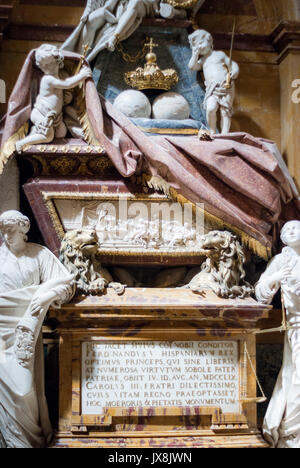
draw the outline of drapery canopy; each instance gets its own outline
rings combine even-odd
[[[172,196],[183,201],[188,200],[195,204],[203,204],[206,215],[219,227],[231,229],[239,234],[243,242],[248,244],[251,249],[265,258],[269,254],[276,241],[278,232],[283,223],[292,219],[300,219],[300,201],[278,159],[278,149],[274,143],[243,133],[233,133],[226,135],[217,135],[212,142],[202,141],[197,137],[147,136],[124,115],[114,108],[112,104],[99,95],[92,79],[88,79],[76,99],[78,113],[86,135],[86,140],[90,143],[98,142],[104,149],[121,176],[126,178],[143,174],[149,177],[158,176],[166,182]],[[10,99],[3,132],[0,160],[0,173],[6,163],[13,154],[15,143],[26,131],[31,112],[33,89],[38,86],[40,73],[34,66],[34,50],[27,58]],[[66,63],[78,62],[80,55],[64,52]]]

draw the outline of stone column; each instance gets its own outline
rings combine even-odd
[[[300,93],[300,22],[282,22],[275,31],[273,36],[274,40],[274,45],[279,54],[280,88],[281,86],[281,150],[289,168],[290,172],[294,179],[299,190],[300,190]]]

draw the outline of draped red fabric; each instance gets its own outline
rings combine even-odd
[[[121,176],[127,178],[135,174],[146,173],[150,175],[158,175],[168,182],[180,194],[194,203],[202,203],[207,212],[240,229],[266,247],[272,247],[275,235],[283,223],[291,219],[300,219],[300,201],[292,190],[290,184],[266,140],[256,138],[246,133],[233,133],[226,135],[217,135],[212,142],[201,141],[196,137],[147,136],[124,115],[114,108],[112,104],[99,95],[92,79],[86,81],[85,88],[86,107],[90,123],[97,138]],[[8,110],[3,133],[2,146],[30,117],[33,84],[38,82],[39,72],[33,68],[34,50],[28,56],[8,104]],[[78,61],[80,56],[64,51],[65,58]]]
[[[217,135],[212,142],[202,141],[195,137],[147,136],[112,105],[98,94],[92,82],[88,82],[86,92],[88,111],[91,123],[97,137],[122,177],[130,177],[135,173],[146,172],[151,175],[158,175],[170,183],[172,187],[189,200],[195,203],[203,203],[207,212],[240,229],[267,247],[272,247],[274,235],[285,221],[292,219],[300,219],[300,202],[293,192],[275,156],[266,145],[266,141],[244,133],[233,133],[226,135]],[[94,105],[98,99],[101,105]]]

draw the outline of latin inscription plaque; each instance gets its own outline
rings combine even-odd
[[[239,396],[239,375],[238,344],[234,341],[180,341],[168,342],[160,341],[142,342],[138,341],[117,343],[107,342],[82,342],[82,414],[91,415],[102,414],[102,407],[138,407],[217,406],[221,408],[224,413],[240,413]]]

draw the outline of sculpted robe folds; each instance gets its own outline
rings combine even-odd
[[[293,273],[292,278],[284,280],[281,284],[287,315],[287,322],[292,328],[286,332],[283,365],[277,381],[269,407],[265,418],[263,430],[266,438],[274,447],[281,448],[295,448],[300,446],[300,379],[296,373],[296,363],[300,358],[300,296],[296,294],[297,289],[300,279],[300,259],[291,248],[285,247],[282,253],[276,256],[270,263],[266,271],[262,276],[256,287],[256,296],[259,301],[265,303],[270,303],[276,291],[270,289],[268,285],[268,279],[276,272],[288,265],[292,266]]]
[[[35,331],[39,337],[36,345],[34,362],[28,366],[23,366],[18,363],[15,352],[16,328],[25,314],[34,296],[41,286],[45,287],[50,280],[62,278],[61,285],[56,289],[58,299],[56,306],[71,299],[74,288],[62,281],[68,274],[63,266],[55,256],[47,249],[36,244],[28,243],[24,254],[20,257],[16,258],[4,244],[0,247],[0,430],[6,445],[12,448],[20,448],[43,447],[51,439],[51,426],[49,420],[46,400],[44,396],[43,353],[41,333],[42,319]]]

